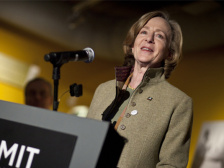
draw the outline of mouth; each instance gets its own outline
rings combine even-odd
[[[151,48],[147,47],[142,47],[141,50],[146,51],[153,52],[153,50]]]

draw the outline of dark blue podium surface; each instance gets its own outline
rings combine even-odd
[[[115,167],[118,161],[124,145],[124,140],[113,128],[109,122],[99,121],[85,118],[81,118],[73,115],[53,111],[4,101],[0,101],[0,167],[33,168],[97,168],[106,168]]]

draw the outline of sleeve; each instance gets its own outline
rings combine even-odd
[[[193,120],[193,107],[192,100],[190,97],[186,96],[183,98],[179,100],[181,100],[178,105],[174,108],[167,131],[166,135],[165,135],[163,143],[162,143],[160,152],[159,157],[160,161],[157,165],[157,168],[163,168],[161,167],[172,168],[186,168],[188,163],[189,150],[191,133]]]
[[[102,117],[101,115],[99,116],[98,117],[96,116],[100,114],[96,112],[98,111],[96,110],[98,105],[101,104],[101,100],[100,98],[101,92],[100,94],[101,90],[101,85],[99,85],[96,90],[94,94],[93,98],[91,102],[87,116],[87,118],[97,119],[101,119],[99,117],[103,118]]]

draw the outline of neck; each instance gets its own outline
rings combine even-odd
[[[147,68],[145,67],[136,66],[138,65],[136,63],[134,67],[133,75],[129,84],[131,86],[129,87],[135,88],[140,84],[146,71],[147,71]]]

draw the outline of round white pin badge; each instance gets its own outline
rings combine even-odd
[[[131,115],[135,115],[139,112],[137,110],[133,110],[132,112],[131,110]]]

